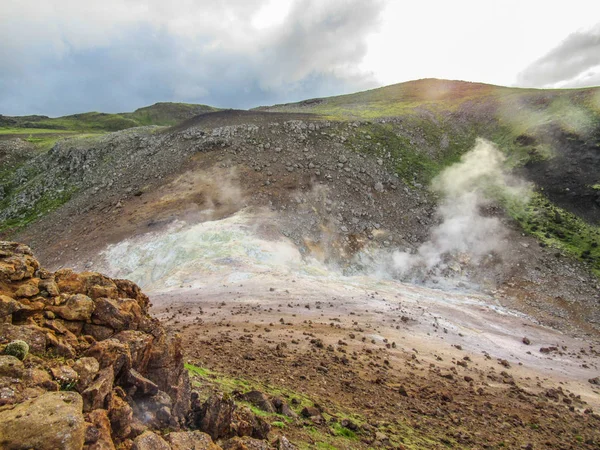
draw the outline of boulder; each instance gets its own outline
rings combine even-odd
[[[85,293],[84,284],[80,276],[71,269],[62,269],[55,272],[54,277],[56,283],[60,292],[63,293],[69,293],[74,294],[81,293]]]
[[[82,411],[83,402],[81,396],[74,392],[51,392],[31,400],[18,404],[14,408],[0,412],[0,448],[7,450],[27,449],[46,450],[79,450],[83,447],[86,428]]]
[[[123,399],[121,395],[116,395],[114,392],[110,397],[108,405],[108,412],[114,438],[121,439],[121,440],[126,438],[131,434],[132,428],[131,428],[133,421],[133,411],[130,405]]]
[[[19,281],[25,279],[32,278],[36,270],[39,269],[39,262],[33,256],[29,247],[23,244],[12,242],[0,241],[0,280],[7,281]]]
[[[210,435],[213,440],[230,437],[232,436],[231,427],[231,423],[233,419],[233,413],[236,408],[235,402],[231,399],[219,394],[215,394],[208,398],[195,415],[195,426],[202,431]]]
[[[116,285],[119,291],[119,297],[124,298],[128,298],[135,299],[145,315],[148,313],[149,302],[149,298],[143,293],[139,286],[129,280],[117,279],[112,280]]]
[[[272,403],[275,409],[276,413],[281,414],[287,417],[294,418],[292,419],[298,418],[298,414],[294,411],[284,399],[280,397],[276,397],[272,399]]]
[[[92,382],[100,369],[100,365],[96,359],[92,357],[84,357],[77,360],[73,365],[73,369],[77,372],[78,376],[78,381],[76,387],[76,391],[80,392],[84,391]]]
[[[54,379],[62,385],[73,385],[78,381],[79,375],[74,369],[69,366],[65,365],[60,365],[62,366],[51,368],[50,371]]]
[[[150,380],[144,377],[138,372],[133,368],[129,370],[127,379],[127,383],[135,388],[135,395],[149,395],[151,396],[157,394],[159,390],[158,386]]]
[[[181,337],[168,334],[161,328],[156,331],[153,343],[147,370],[142,374],[146,377],[154,382],[173,399],[173,407],[172,412],[178,421],[184,422],[190,409],[191,385],[190,387],[189,375],[183,364],[183,358]]]
[[[94,324],[107,326],[118,332],[126,329],[136,330],[142,321],[142,310],[136,301],[132,299],[121,299],[99,298],[94,301],[96,306],[91,320]]]
[[[172,450],[222,450],[219,446],[214,443],[209,435],[200,431],[194,430],[196,431],[178,432],[169,433],[166,437],[166,441],[170,444]]]
[[[274,447],[278,450],[296,450],[296,447],[284,436],[279,436],[275,442]]]
[[[0,377],[18,378],[22,378],[24,376],[25,372],[24,366],[22,361],[14,356],[10,355],[0,355]]]
[[[107,411],[103,409],[99,409],[90,412],[87,416],[87,420],[92,426],[88,428],[89,432],[86,433],[86,443],[87,445],[86,450],[116,450],[113,441],[112,442],[110,423]],[[91,427],[94,430],[90,430]]]
[[[256,439],[267,439],[271,428],[269,423],[257,416],[247,407],[235,409],[230,426],[233,433],[238,436],[249,436]]]
[[[32,279],[27,282],[23,284],[16,290],[14,294],[17,298],[22,297],[30,298],[35,296],[39,293],[39,289],[37,285],[37,280]]]
[[[113,338],[98,342],[93,345],[85,352],[85,356],[90,357],[94,357],[99,363],[101,369],[111,367],[113,371],[116,379],[123,373],[127,373],[127,372],[131,366],[131,355],[128,346]]]
[[[0,319],[10,315],[24,308],[24,306],[19,302],[10,297],[4,295],[0,295]]]
[[[155,433],[151,431],[145,431],[133,441],[132,450],[171,450],[171,448],[164,439],[163,439]]]
[[[60,292],[58,286],[54,280],[55,279],[47,279],[43,280],[40,280],[38,286],[40,290],[40,291],[45,292],[50,296],[52,297],[56,297],[60,295]]]
[[[259,391],[254,390],[242,395],[242,400],[243,400],[255,406],[263,411],[270,413],[275,413],[276,411],[271,401],[267,395]]]
[[[59,385],[53,380],[51,375],[45,370],[38,368],[33,368],[28,370],[27,374],[28,384],[33,387],[39,387],[45,390],[50,391],[59,391]]]
[[[106,399],[112,390],[114,381],[114,373],[112,367],[106,367],[100,371],[94,381],[81,393],[83,400],[83,409],[87,412],[97,409],[102,409],[106,407]]]
[[[86,323],[83,327],[82,334],[88,335],[94,338],[95,340],[100,341],[107,339],[111,337],[115,334],[115,330],[109,327],[90,323]]]
[[[132,368],[141,373],[145,373],[147,369],[151,354],[152,344],[154,340],[153,336],[140,331],[128,330],[120,332],[113,336],[113,338],[127,345],[130,351],[132,362]]]
[[[78,275],[84,290],[88,296],[95,300],[102,297],[115,299],[119,297],[119,294],[117,286],[113,280],[97,272],[84,272]]]
[[[235,437],[225,442],[222,446],[222,450],[271,450],[272,448],[267,442],[246,436],[244,437]]]
[[[82,294],[72,294],[67,296],[65,302],[59,306],[50,306],[46,308],[64,319],[71,321],[86,321],[90,320],[94,311],[95,307],[93,300],[87,296]]]

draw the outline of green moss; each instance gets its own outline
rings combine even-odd
[[[29,351],[29,345],[25,341],[19,340],[15,340],[6,345],[4,350],[4,354],[7,355],[13,356],[21,360],[25,359]]]

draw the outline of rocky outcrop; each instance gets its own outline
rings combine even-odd
[[[148,315],[149,300],[135,284],[125,280],[114,280],[94,272],[76,273],[67,269],[53,273],[43,270],[26,245],[0,241],[0,350],[3,354],[11,342],[22,341],[29,347],[24,360],[8,354],[0,355],[0,423],[1,448],[72,449],[111,449],[119,445],[137,448],[156,448],[157,441],[166,448],[171,448],[161,437],[152,433],[150,429],[165,429],[178,430],[185,426],[190,407],[190,382],[184,366],[179,338],[168,334],[157,321]]]

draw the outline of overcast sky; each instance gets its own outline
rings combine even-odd
[[[345,93],[421,78],[449,78],[505,85],[544,87],[571,87],[600,85],[600,1],[571,0],[567,2],[528,0],[420,0],[411,2],[396,0],[53,0],[0,0],[0,115],[44,114],[54,116],[86,111],[125,112],[160,101],[202,103],[220,107],[244,108]]]

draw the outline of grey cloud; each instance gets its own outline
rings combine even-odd
[[[519,74],[518,83],[522,85],[541,87],[575,87],[596,85],[600,84],[600,24],[591,29],[573,33],[547,54],[532,64]]]
[[[159,101],[179,101],[203,103],[221,107],[247,108],[263,104],[295,101],[311,97],[339,94],[374,86],[372,78],[356,69],[366,52],[366,36],[377,27],[383,5],[382,1],[338,0],[326,2],[311,0],[295,0],[283,23],[263,30],[254,30],[248,18],[267,0],[240,1],[230,0],[225,2],[193,2],[194,10],[182,10],[178,16],[172,9],[161,14],[135,9],[136,13],[125,18],[125,11],[119,20],[107,18],[97,11],[95,15],[81,12],[79,25],[59,15],[48,17],[48,28],[34,29],[40,23],[18,9],[14,10],[6,29],[0,21],[0,38],[4,43],[0,51],[0,114],[35,114],[60,115],[92,110],[111,112],[127,111]],[[208,18],[201,15],[202,8],[212,8]],[[182,8],[189,7],[190,2],[181,2]],[[140,2],[132,1],[127,4],[133,7]]]

